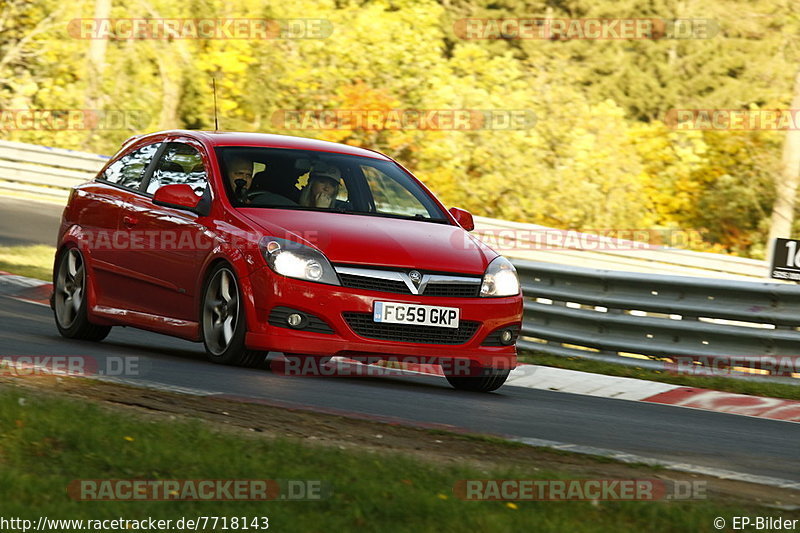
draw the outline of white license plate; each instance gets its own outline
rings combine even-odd
[[[457,328],[459,324],[460,308],[421,305],[376,301],[374,305],[373,318],[374,322],[406,324],[412,324],[438,327]]]

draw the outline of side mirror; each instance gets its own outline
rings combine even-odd
[[[456,221],[463,229],[467,231],[471,231],[475,229],[474,221],[471,213],[465,210],[458,208],[454,207],[449,209],[449,213],[453,216]]]
[[[197,196],[191,186],[187,184],[172,184],[163,186],[156,190],[152,200],[153,204],[167,207],[188,210],[203,216],[208,215],[208,209],[201,209],[201,198]]]

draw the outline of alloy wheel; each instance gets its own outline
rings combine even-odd
[[[55,308],[57,320],[62,328],[68,329],[75,323],[85,295],[86,274],[83,259],[78,249],[72,248],[67,253],[67,257],[61,261],[56,281],[55,294]]]
[[[203,314],[203,331],[208,349],[215,355],[222,355],[229,346],[234,336],[239,318],[239,293],[235,278],[226,267],[216,272],[207,287],[204,301]]]

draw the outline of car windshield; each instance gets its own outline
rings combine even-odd
[[[366,157],[304,150],[246,147],[219,147],[217,151],[226,192],[233,205],[237,207],[333,211],[341,213],[406,218],[447,223],[447,217],[426,191],[401,168],[393,162]]]

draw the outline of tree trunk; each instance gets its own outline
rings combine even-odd
[[[87,87],[84,102],[84,109],[100,112],[102,105],[101,95],[102,75],[104,69],[107,44],[108,42],[106,38],[90,39],[89,46],[87,68]],[[95,0],[94,19],[106,19],[110,18],[112,0]],[[85,149],[90,144],[95,132],[88,131],[84,143]]]
[[[781,172],[776,184],[776,197],[772,212],[768,245],[770,252],[775,238],[790,238],[794,216],[797,189],[800,178],[800,128],[796,127],[787,131],[783,148]],[[800,109],[800,71],[798,71],[795,80],[793,97],[791,105],[791,112],[795,112]]]
[[[179,71],[176,69],[170,69],[170,65],[165,58],[169,57],[166,50],[156,52],[158,56],[158,66],[161,79],[163,96],[161,108],[159,116],[159,129],[166,130],[178,127],[177,121],[178,109],[180,102],[180,86]],[[175,76],[170,73],[175,71]]]

